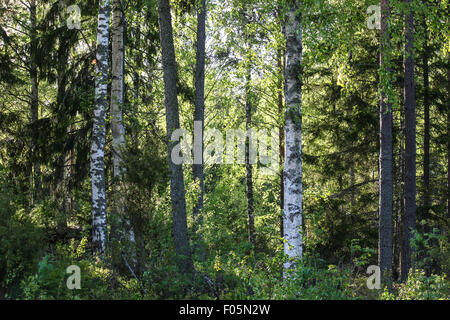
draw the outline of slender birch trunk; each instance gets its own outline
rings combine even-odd
[[[286,49],[285,84],[285,101],[286,105],[285,122],[285,147],[284,186],[284,252],[290,258],[284,265],[285,272],[295,266],[295,259],[302,258],[302,200],[303,196],[302,183],[302,142],[301,83],[302,43],[302,36],[301,15],[299,11],[300,2],[291,0],[285,25]]]
[[[187,228],[186,206],[184,180],[182,164],[175,164],[171,158],[172,151],[177,141],[171,141],[171,136],[173,131],[180,128],[179,117],[179,109],[177,95],[177,73],[171,19],[170,5],[169,0],[158,0],[158,12],[160,31],[160,35],[162,50],[162,61],[164,77],[164,84],[166,119],[169,167],[173,225],[173,232],[175,249],[178,259],[178,266],[181,273],[186,274],[193,274],[194,269],[190,249]]]
[[[115,178],[114,193],[114,212],[117,218],[117,224],[115,232],[121,235],[117,240],[121,240],[125,233],[132,247],[135,242],[135,236],[130,220],[125,211],[125,192],[123,180],[124,168],[122,164],[122,154],[125,147],[125,134],[122,109],[124,101],[124,30],[125,18],[123,12],[121,0],[113,0],[112,7],[112,69],[111,100],[111,121],[113,161],[113,177]],[[131,247],[129,264],[135,267],[136,263],[135,250]]]
[[[405,48],[404,67],[405,77],[404,81],[405,125],[405,190],[404,194],[405,214],[403,236],[403,247],[402,254],[401,273],[402,281],[406,281],[411,267],[411,259],[412,249],[410,243],[412,232],[415,228],[416,216],[416,130],[415,99],[414,62],[413,34],[414,32],[414,18],[410,0],[405,0],[408,7],[405,19],[406,28],[405,31]]]
[[[106,217],[106,202],[105,179],[104,161],[106,113],[107,103],[108,62],[109,30],[110,13],[111,9],[109,0],[101,0],[98,16],[97,43],[96,66],[95,97],[94,119],[91,152],[91,161],[92,205],[92,231],[93,253],[102,255],[105,251],[106,247],[106,228],[107,224]]]
[[[379,196],[379,265],[382,275],[382,282],[391,288],[392,274],[392,221],[393,199],[392,156],[392,126],[393,122],[392,117],[392,105],[388,100],[386,93],[382,89],[380,103],[380,151]],[[381,33],[380,56],[380,68],[387,73],[390,71],[387,65],[386,56],[388,56],[387,50],[390,50],[390,37],[388,25],[388,20],[390,15],[389,0],[380,0],[381,10]]]
[[[121,0],[113,0],[112,37],[112,69],[111,100],[111,123],[113,151],[113,176],[116,178],[120,177],[123,173],[123,168],[121,164],[122,158],[122,152],[125,145],[125,135],[122,117],[122,111],[124,88],[124,45],[123,34],[124,30],[122,8]]]
[[[280,237],[283,238],[284,236],[284,219],[282,214],[284,207],[284,173],[282,169],[280,172],[280,208],[281,212],[280,217]],[[279,167],[283,169],[284,161],[284,131],[283,124],[280,120],[279,129],[280,134],[279,139]],[[283,81],[280,75],[280,79],[278,86],[278,111],[280,118],[284,115],[283,94]],[[281,48],[278,51],[277,61],[279,74],[281,75],[284,74],[283,61],[283,54]]]

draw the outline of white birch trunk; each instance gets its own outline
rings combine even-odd
[[[297,2],[292,2],[289,8],[285,25],[286,47],[285,88],[286,113],[285,116],[285,156],[284,179],[284,253],[290,258],[284,265],[284,270],[286,271],[294,267],[296,259],[302,258],[302,236],[301,232],[302,222],[302,199],[303,195],[302,184],[302,155],[301,122],[301,63],[302,49],[301,26],[301,17],[298,11],[299,5]]]
[[[113,151],[113,176],[117,179],[115,188],[115,199],[116,203],[115,208],[119,223],[119,233],[123,235],[124,231],[128,233],[128,239],[132,245],[135,241],[134,231],[131,226],[129,218],[125,216],[125,201],[122,186],[122,177],[125,171],[122,165],[122,153],[125,146],[125,132],[123,124],[123,117],[122,108],[124,100],[124,19],[121,0],[113,0],[112,40],[112,70],[111,103],[111,123]],[[135,258],[134,249],[131,256],[133,266],[135,266]],[[124,228],[127,230],[122,230]]]
[[[104,160],[105,136],[107,97],[108,65],[109,29],[110,12],[111,10],[109,0],[100,0],[100,6],[98,16],[97,43],[96,66],[95,98],[94,119],[92,139],[91,156],[92,204],[92,234],[93,252],[97,254],[104,254],[106,245],[106,204],[105,183]]]
[[[123,18],[120,0],[114,0],[113,3],[112,39],[112,86],[111,109],[111,123],[113,143],[113,173],[114,177],[118,177],[122,175],[123,169],[121,165],[122,157],[122,151],[125,145],[124,133],[124,128],[122,118],[123,93],[124,93],[123,87],[124,63],[124,53],[123,32],[124,30],[122,20]]]

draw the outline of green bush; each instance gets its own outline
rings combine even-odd
[[[428,277],[425,274],[425,270],[417,269],[411,271],[406,283],[398,285],[396,293],[389,293],[385,291],[380,295],[380,299],[385,300],[392,300],[396,299],[403,300],[446,300],[450,299],[450,283],[445,275],[432,275]]]
[[[300,261],[298,261],[296,268],[287,274],[285,279],[279,286],[277,298],[282,299],[320,300],[337,300],[352,299],[352,292],[350,289],[350,281],[351,283],[350,271],[344,268],[340,268],[334,265],[326,265],[325,261],[321,259],[316,255],[307,255]]]
[[[139,289],[139,284],[133,279],[129,279],[121,277],[114,277],[112,270],[105,265],[105,263],[99,260],[87,259],[76,261],[72,261],[66,258],[62,260],[56,260],[54,255],[46,255],[39,263],[39,267],[37,273],[29,277],[21,283],[22,294],[21,299],[32,300],[89,300],[96,299],[100,300],[105,299],[139,299],[141,296]],[[81,279],[80,284],[80,289],[69,289],[67,285],[67,279],[72,275],[67,272],[67,268],[71,265],[79,266]]]
[[[37,262],[42,253],[42,243],[44,236],[42,230],[33,223],[31,218],[24,209],[20,209],[14,201],[15,199],[13,192],[4,184],[0,186],[0,288],[6,288],[6,292],[0,292],[0,297],[2,293],[7,298],[15,298],[20,292],[19,288],[20,282],[23,278],[36,271],[37,267]]]
[[[219,274],[223,283],[223,287],[220,298],[225,299],[325,299],[337,300],[354,298],[350,285],[350,270],[327,264],[315,254],[306,254],[297,264],[296,268],[290,271],[283,280],[282,268],[285,257],[281,246],[274,256],[258,254],[253,258],[237,252],[232,252],[224,256],[217,257],[214,266],[217,280]]]

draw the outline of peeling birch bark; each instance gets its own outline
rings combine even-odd
[[[299,2],[291,2],[285,25],[286,47],[285,84],[285,101],[286,105],[285,122],[285,155],[284,178],[284,217],[283,221],[284,237],[284,253],[288,256],[289,260],[284,264],[284,270],[287,271],[295,266],[295,260],[301,258],[302,254],[302,200],[303,196],[302,183],[302,138],[301,89],[302,37],[301,16],[299,9]]]
[[[109,0],[101,0],[98,16],[97,41],[96,68],[95,95],[94,122],[93,127],[91,153],[91,169],[90,167],[92,190],[92,233],[93,253],[102,255],[105,251],[106,245],[106,228],[107,224],[106,217],[106,201],[104,160],[105,138],[106,113],[107,101],[108,63],[109,31],[110,12],[111,10]]]

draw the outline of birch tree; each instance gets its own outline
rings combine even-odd
[[[301,89],[302,36],[301,15],[299,11],[300,2],[294,0],[287,3],[289,6],[284,28],[286,40],[285,85],[285,102],[286,106],[285,117],[285,155],[284,178],[284,237],[285,241],[284,246],[284,251],[289,259],[284,265],[284,269],[287,270],[293,267],[295,263],[295,259],[301,258],[302,254],[302,236],[301,232],[302,224],[302,200],[303,196],[302,183],[302,162]]]
[[[284,113],[283,90],[284,92],[283,79],[284,69],[282,60],[284,60],[282,49],[278,49],[277,52],[277,68],[280,75],[278,78],[278,91],[277,96],[278,108],[278,112],[280,120],[279,123],[280,123],[278,128],[280,133],[279,140],[279,167],[283,169],[285,152],[284,147],[284,134],[283,121],[280,121],[283,119]],[[280,237],[283,238],[284,236],[284,218],[282,213],[284,208],[284,174],[283,170],[280,170],[280,219]]]
[[[92,203],[92,233],[93,253],[102,255],[105,251],[106,243],[106,205],[105,182],[104,157],[105,141],[105,134],[107,99],[108,65],[109,29],[110,13],[111,9],[109,0],[101,0],[98,15],[97,42],[96,65],[95,96],[94,117],[91,152],[91,165]]]
[[[123,167],[121,166],[122,156],[122,151],[125,145],[125,134],[122,119],[122,110],[124,90],[124,45],[123,32],[124,32],[122,8],[121,0],[113,0],[112,37],[112,74],[111,97],[111,123],[113,150],[113,174],[115,178],[120,177],[123,172]]]
[[[125,233],[132,247],[135,242],[135,236],[130,220],[125,211],[124,186],[122,179],[124,172],[124,168],[122,164],[122,153],[125,147],[125,132],[123,122],[123,117],[122,108],[124,101],[124,57],[125,53],[124,42],[124,31],[125,19],[121,0],[113,0],[112,7],[112,60],[111,107],[111,120],[113,163],[114,191],[114,213],[116,216],[118,225],[114,229],[114,233],[119,237],[115,240],[122,240]],[[131,247],[131,261],[134,267],[136,263],[135,250]]]

